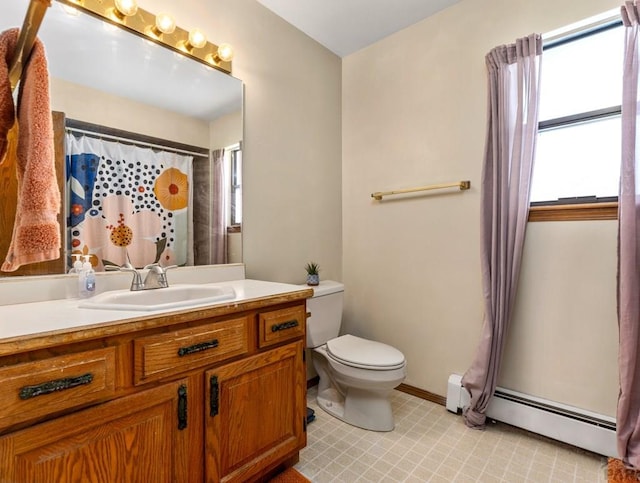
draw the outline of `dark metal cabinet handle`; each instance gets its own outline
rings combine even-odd
[[[181,357],[191,354],[211,349],[218,347],[219,343],[218,339],[213,340],[204,342],[185,347],[178,348],[178,356]]]
[[[210,381],[210,416],[212,417],[218,415],[219,411],[219,385],[217,376],[211,376]]]
[[[271,326],[271,332],[275,332],[292,328],[296,327],[299,325],[298,321],[294,319],[294,320],[289,321],[274,325]]]
[[[20,399],[25,400],[42,395],[64,390],[83,385],[91,384],[93,377],[92,373],[88,373],[77,377],[59,379],[42,383],[37,385],[25,386],[20,389],[19,395]]]
[[[184,430],[187,426],[187,390],[186,385],[181,385],[178,389],[178,430]]]

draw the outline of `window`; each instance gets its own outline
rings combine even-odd
[[[242,156],[241,145],[239,144],[226,148],[225,151],[228,155],[229,190],[228,215],[228,221],[227,225],[231,231],[240,231],[242,220]]]
[[[532,181],[531,197],[532,215],[539,206],[550,207],[557,212],[558,206],[575,205],[574,209],[590,209],[588,220],[592,218],[593,203],[604,203],[603,207],[610,209],[617,201],[620,158],[622,78],[624,30],[620,21],[597,27],[563,39],[545,44],[541,70],[541,81],[538,141]]]

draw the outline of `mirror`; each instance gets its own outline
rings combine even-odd
[[[243,87],[242,81],[117,27],[53,1],[46,14],[38,35],[45,46],[49,68],[52,110],[64,113],[66,119],[109,128],[106,133],[134,133],[145,139],[165,141],[184,150],[210,153],[217,149],[241,146],[243,133],[242,118]],[[236,211],[226,210],[221,215],[226,221],[226,263],[242,262],[241,214],[241,151],[237,151],[233,161],[237,167],[236,177],[227,174],[223,184]],[[210,217],[213,183],[212,168],[194,161],[193,204]],[[13,0],[0,2],[0,31],[21,26],[30,0]],[[209,233],[193,234],[199,246],[213,243],[208,237]],[[10,238],[12,232],[3,229],[0,236]],[[67,218],[68,208],[63,200],[63,219]],[[205,184],[197,187],[196,180],[206,178]],[[194,222],[194,232],[202,228],[200,223]],[[207,261],[194,264],[219,263],[205,257]],[[11,275],[0,271],[0,276]],[[63,251],[67,244],[63,241]]]

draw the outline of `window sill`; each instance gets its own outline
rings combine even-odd
[[[243,226],[239,224],[237,225],[232,225],[227,227],[227,232],[228,234],[235,233],[241,233],[242,231],[241,227]]]
[[[538,206],[530,207],[528,222],[553,221],[577,221],[600,220],[616,220],[618,216],[618,202],[605,202],[603,203],[590,203],[559,205]]]

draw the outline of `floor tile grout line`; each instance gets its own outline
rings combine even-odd
[[[534,435],[530,437],[522,433],[501,430],[487,436],[469,438],[456,422],[450,419],[451,413],[439,413],[425,401],[406,395],[397,396],[393,394],[392,399],[397,425],[402,430],[392,435],[376,436],[372,444],[367,444],[362,454],[368,454],[386,463],[382,472],[389,479],[393,473],[397,476],[394,481],[410,480],[412,476],[426,472],[436,479],[445,462],[454,459],[456,470],[453,480],[465,480],[463,470],[469,466],[471,457],[486,443],[491,444],[489,456],[483,456],[482,474],[490,475],[497,481],[507,481],[506,476],[514,466],[526,464],[526,481],[534,475],[534,461],[537,468],[546,467],[540,474],[536,474],[542,481],[551,480],[561,460],[572,461],[574,481],[582,481],[585,471],[579,472],[580,462],[588,463],[590,471],[597,470],[597,482],[603,481],[603,458],[592,454],[589,459],[582,459],[586,454],[566,452],[571,447],[559,446],[554,448],[553,443],[545,438]],[[339,452],[355,446],[362,446],[361,441],[368,438],[368,432],[361,433],[344,423],[335,420],[323,422],[329,425],[328,429],[319,433],[318,439],[314,440],[314,428],[309,429],[309,448],[317,447],[319,453],[308,452],[304,462],[300,462],[302,468],[307,464],[312,464],[319,455],[333,449]],[[333,481],[340,481],[338,475],[354,475],[347,471],[352,468],[341,459],[329,477]],[[499,477],[495,475],[496,469],[487,472],[489,462],[497,458],[504,459],[504,466]],[[308,466],[308,473],[324,474],[322,482],[330,473],[323,470],[319,460],[312,466]],[[525,462],[517,461],[518,447],[532,452]],[[434,460],[428,457],[433,449],[445,456],[431,468]],[[503,451],[508,445],[516,446],[510,451]],[[410,459],[402,454],[416,453]],[[464,450],[464,459],[459,453],[462,446]],[[427,439],[424,434],[437,435]]]
[[[433,472],[437,474],[437,469],[440,468],[444,462],[444,459],[436,468],[436,470]],[[425,459],[426,461],[427,456],[425,455],[424,455],[421,461],[421,464]],[[445,434],[443,433],[438,440],[439,441],[443,438]],[[415,447],[418,443],[417,442],[411,447]],[[443,417],[439,417],[438,420],[439,420]],[[408,475],[411,476],[413,472]],[[446,455],[449,456],[450,452]],[[456,472],[456,477],[459,472],[459,470],[457,474]],[[388,471],[387,475],[389,473]]]

